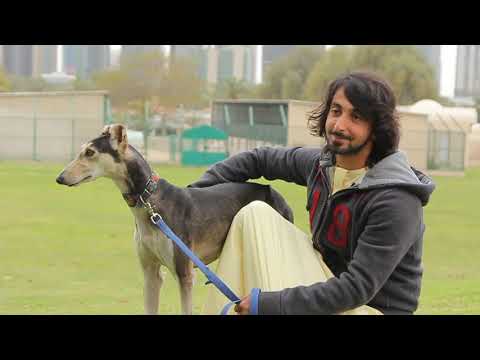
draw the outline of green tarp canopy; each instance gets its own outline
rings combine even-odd
[[[183,132],[182,138],[187,139],[206,139],[227,140],[229,136],[223,131],[217,128],[206,125],[203,125],[198,127],[192,128]]]

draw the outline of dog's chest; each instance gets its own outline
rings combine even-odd
[[[140,246],[144,246],[153,254],[157,257],[160,262],[170,270],[174,270],[174,250],[172,241],[165,236],[160,230],[156,230],[151,224],[149,217],[146,215],[144,210],[132,209],[135,217],[136,228],[135,233],[135,241],[138,242]]]

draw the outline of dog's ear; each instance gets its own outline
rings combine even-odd
[[[110,129],[111,125],[105,125],[102,131],[101,135],[109,135],[110,137]]]
[[[102,134],[110,136],[110,141],[113,149],[121,153],[125,153],[128,146],[127,131],[127,126],[120,124],[113,124],[111,125],[106,125],[103,130]]]

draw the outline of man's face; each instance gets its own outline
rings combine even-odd
[[[336,154],[343,155],[356,155],[368,144],[372,141],[371,136],[371,124],[369,120],[362,118],[358,112],[349,101],[344,93],[344,89],[340,87],[334,95],[326,121],[326,138],[328,148]]]

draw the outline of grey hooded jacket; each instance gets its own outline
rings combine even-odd
[[[386,157],[370,168],[358,182],[343,190],[331,195],[331,170],[335,164],[335,155],[324,149],[300,148],[263,147],[238,154],[212,166],[192,187],[204,187],[225,182],[242,182],[264,176],[268,180],[280,179],[307,187],[307,210],[310,216],[313,247],[321,252],[324,260],[335,276],[324,283],[317,283],[310,286],[300,286],[272,292],[261,292],[259,299],[259,314],[336,314],[366,304],[386,314],[411,314],[417,309],[423,271],[421,262],[424,230],[423,209],[435,187],[434,183],[429,177],[409,166],[404,152],[396,152]]]

